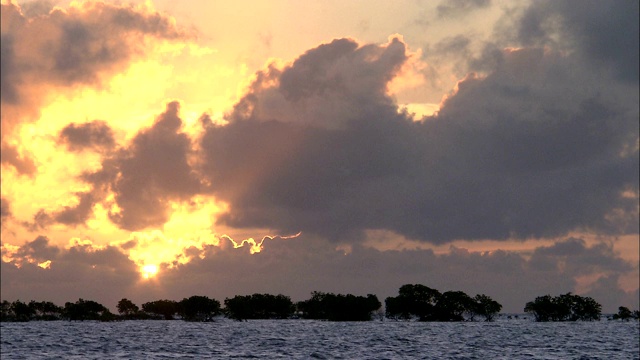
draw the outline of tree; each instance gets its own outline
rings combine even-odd
[[[408,319],[415,315],[421,321],[432,320],[435,316],[435,307],[438,300],[441,295],[439,291],[420,284],[407,284],[400,287],[398,296],[394,298],[390,297],[385,300],[386,310],[387,317],[393,318]]]
[[[243,296],[237,296],[225,299],[225,309],[226,315],[230,318],[238,320],[257,319],[283,319],[291,317],[295,309],[293,303],[289,297],[283,295],[257,294]]]
[[[473,299],[475,303],[474,310],[475,315],[483,316],[485,319],[485,321],[493,321],[494,317],[502,310],[502,305],[488,296],[483,294],[478,294]]]
[[[205,296],[192,296],[188,298],[185,298],[178,303],[180,313],[184,320],[189,321],[211,321],[214,317],[220,313],[220,302],[214,299],[211,299]]]
[[[593,299],[589,297],[583,297],[569,293],[554,297],[547,295],[538,297],[532,302],[526,303],[524,310],[527,313],[532,313],[537,321],[541,322],[550,321],[575,321],[579,320],[588,321],[600,319],[601,311],[601,305]]]
[[[174,320],[174,315],[179,312],[180,308],[177,302],[172,300],[158,300],[149,302],[142,304],[142,308],[145,312],[156,315],[161,316],[166,320]]]
[[[472,314],[475,307],[475,301],[465,293],[461,291],[448,291],[443,293],[438,297],[431,320],[442,321],[464,321],[465,319],[464,314]]]
[[[10,321],[14,320],[14,316],[10,302],[6,300],[3,300],[1,304],[1,308],[0,321]]]
[[[62,318],[63,308],[52,303],[53,302],[41,301],[43,302],[30,301],[29,306],[32,310],[35,320],[58,320]]]
[[[628,321],[629,319],[634,317],[632,312],[629,308],[622,306],[621,305],[618,309],[618,313],[617,313],[613,315],[613,319],[618,319]]]
[[[537,297],[534,301],[526,303],[524,310],[525,313],[532,313],[534,316],[536,321],[541,322],[551,321],[555,317],[554,312],[555,304],[554,306],[553,298],[549,295],[544,295],[546,296]]]
[[[576,295],[570,295],[570,304],[571,314],[569,318],[570,321],[582,320],[583,321],[592,321],[599,320],[601,315],[601,305],[594,300],[593,298],[589,297],[583,297]]]
[[[11,309],[14,315],[16,321],[25,322],[31,320],[35,314],[35,310],[33,309],[27,304],[19,300],[15,300],[11,305]]]
[[[400,287],[398,297],[388,297],[385,301],[387,318],[404,319],[416,318],[420,321],[463,321],[467,319],[473,320],[476,315],[482,315],[486,321],[491,321],[503,306],[484,294],[472,298],[462,291],[449,291],[441,293],[437,290],[418,284],[413,285],[408,284]]]
[[[317,292],[313,292],[311,298],[305,301],[298,302],[297,307],[302,314],[302,318],[313,319],[324,319],[332,321],[366,321],[371,320],[372,314],[381,307],[381,304],[375,295],[369,294],[365,297],[348,294],[347,295]]]
[[[69,302],[65,303],[63,313],[63,317],[69,320],[78,320],[82,321],[87,320],[109,320],[113,319],[113,316],[107,308],[101,304],[91,300],[84,300],[80,298],[77,302],[73,303]]]
[[[118,302],[117,307],[119,314],[127,318],[130,318],[136,315],[139,311],[139,307],[130,300],[123,298]]]

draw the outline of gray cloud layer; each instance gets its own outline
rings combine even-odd
[[[503,304],[506,312],[522,312],[525,303],[540,295],[564,293],[575,290],[577,276],[595,275],[597,280],[586,289],[587,293],[603,304],[605,312],[613,312],[621,305],[637,307],[638,291],[626,292],[620,289],[617,281],[620,276],[638,268],[614,254],[610,246],[603,244],[588,246],[580,239],[568,239],[547,247],[538,247],[530,258],[514,252],[500,251],[489,253],[470,252],[464,249],[452,247],[448,253],[438,255],[429,250],[382,252],[357,246],[347,256],[324,241],[305,236],[287,241],[277,238],[269,241],[267,250],[251,256],[246,248],[235,249],[231,246],[191,248],[184,252],[193,259],[188,263],[171,269],[163,267],[158,279],[148,283],[141,283],[135,266],[116,246],[99,249],[79,244],[67,249],[50,245],[48,239],[41,237],[25,244],[19,249],[11,262],[2,262],[2,294],[10,294],[12,298],[47,300],[62,303],[81,297],[98,300],[113,309],[120,298],[127,297],[139,303],[164,298],[179,299],[196,294],[204,294],[218,299],[257,292],[289,295],[296,300],[306,299],[313,290],[360,294],[374,293],[382,298],[395,295],[399,287],[406,283],[420,283],[442,290],[462,290],[470,294],[485,293]],[[39,268],[36,263],[52,260],[49,269]],[[22,263],[18,269],[14,263]]]

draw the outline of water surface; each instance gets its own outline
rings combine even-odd
[[[241,322],[221,319],[210,323],[192,323],[175,320],[168,321],[74,322],[60,321],[1,324],[1,359],[8,359],[250,359],[521,359],[638,359],[640,351],[640,326],[638,322],[603,321],[595,322],[537,323],[527,320],[500,320],[495,322],[433,323],[382,321],[342,323],[304,320],[260,320]]]

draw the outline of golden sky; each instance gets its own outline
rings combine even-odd
[[[638,303],[638,40],[627,34],[639,21],[627,2],[590,3],[582,13],[572,16],[570,2],[519,2],[479,0],[407,1],[133,1],[35,1],[2,2],[2,299],[51,299],[62,303],[76,297],[95,298],[110,306],[122,296],[145,302],[161,296],[179,298],[201,292],[216,297],[258,292],[283,293],[302,298],[311,291],[360,292],[389,296],[404,283],[438,284],[435,288],[487,293],[515,312],[534,296],[572,291],[593,296],[608,308]],[[596,30],[587,25],[604,10],[610,11],[615,27],[602,20]],[[87,284],[99,280],[107,284],[101,289]]]

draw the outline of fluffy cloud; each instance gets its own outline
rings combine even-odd
[[[139,278],[138,267],[122,253],[113,247],[95,247],[89,243],[78,241],[67,248],[51,245],[48,238],[41,236],[34,240],[26,243],[13,251],[3,245],[2,252],[2,267],[1,271],[2,293],[23,300],[47,300],[62,305],[67,301],[74,301],[79,297],[87,299],[99,299],[109,306],[113,306],[121,297],[120,291],[126,294]]]
[[[177,39],[185,36],[168,17],[146,9],[113,5],[96,1],[77,3],[67,9],[53,8],[49,13],[50,5],[39,3],[35,6],[29,6],[24,14],[18,5],[12,3],[2,4],[2,15],[0,83],[2,111],[2,162],[13,166],[21,173],[33,173],[35,167],[29,164],[28,154],[23,154],[18,145],[6,141],[18,123],[36,118],[41,105],[45,103],[51,93],[63,91],[79,86],[104,86],[103,80],[116,72],[124,70],[132,59],[143,54],[150,44],[149,39]],[[16,154],[4,156],[7,152]]]
[[[524,12],[519,22],[517,32],[518,38],[524,45],[541,44],[555,46],[559,45],[571,48],[577,51],[592,63],[595,68],[606,67],[615,73],[621,80],[630,82],[636,86],[639,80],[639,73],[638,64],[640,59],[638,44],[640,40],[638,30],[640,23],[637,15],[640,11],[640,3],[633,1],[617,0],[604,2],[595,0],[583,1],[567,0],[569,1],[535,1]]]
[[[407,58],[405,44],[397,38],[382,46],[361,46],[344,38],[309,51],[283,70],[272,67],[259,74],[250,89],[228,116],[228,126],[208,126],[200,144],[204,152],[204,170],[217,196],[230,203],[230,212],[219,220],[236,227],[270,227],[283,232],[310,231],[341,242],[356,238],[366,229],[387,229],[415,239],[438,243],[459,239],[501,239],[560,236],[574,230],[619,234],[637,233],[638,153],[638,105],[628,88],[607,77],[607,71],[595,73],[571,56],[540,48],[501,51],[486,61],[487,76],[468,75],[444,101],[438,114],[418,122],[399,110],[385,88]]]
[[[123,229],[137,230],[152,226],[161,226],[168,220],[170,207],[169,201],[187,201],[194,195],[201,191],[201,183],[188,162],[192,147],[190,139],[186,134],[181,132],[182,121],[179,116],[179,102],[167,103],[166,111],[159,116],[151,128],[140,131],[128,145],[113,152],[111,156],[105,158],[99,171],[86,174],[83,178],[93,186],[93,192],[80,195],[80,203],[73,211],[87,210],[97,201],[102,201],[107,193],[113,193],[115,206],[109,214],[111,220]]]
[[[0,219],[5,220],[5,218],[9,218],[11,216],[10,203],[8,200],[3,197],[1,198],[0,199]]]
[[[491,0],[445,0],[440,3],[437,7],[437,13],[440,18],[447,18],[459,16],[463,15],[467,13],[475,10],[489,7],[491,4]]]
[[[113,131],[106,122],[97,120],[88,123],[80,124],[71,123],[62,130],[60,134],[60,141],[65,144],[70,151],[80,151],[84,149],[109,150],[115,147],[115,143]]]

